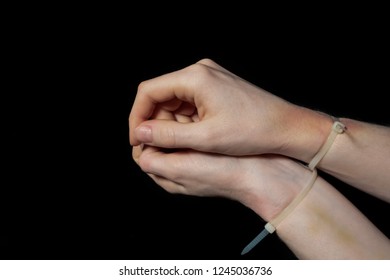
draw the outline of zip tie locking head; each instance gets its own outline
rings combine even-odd
[[[347,128],[346,127],[343,123],[336,121],[335,121],[332,127],[332,130],[338,133],[339,134],[343,133]]]

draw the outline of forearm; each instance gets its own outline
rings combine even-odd
[[[390,202],[390,174],[389,170],[390,162],[390,127],[382,126],[349,119],[343,118],[339,120],[346,125],[347,129],[342,135],[337,136],[331,148],[317,167],[329,173],[345,182],[377,197],[386,201]],[[331,131],[332,121],[330,117],[312,110],[299,107],[295,107],[292,111],[294,117],[289,120],[291,129],[288,133],[289,141],[285,149],[282,153],[308,163],[314,156],[324,142]]]
[[[349,184],[386,201],[390,203],[390,128],[349,119],[342,118],[341,120],[347,127],[347,132],[340,137],[337,137],[333,146],[327,155],[319,165],[320,168]]]
[[[318,178],[313,188],[300,204],[279,226],[276,232],[279,236],[296,255],[299,259],[390,259],[390,240],[381,232],[356,208],[343,196],[323,179]]]

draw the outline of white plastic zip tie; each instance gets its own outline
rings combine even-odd
[[[312,175],[310,180],[308,183],[287,207],[276,217],[265,225],[264,229],[245,247],[241,253],[242,256],[247,253],[251,250],[269,234],[275,232],[276,228],[299,204],[312,188],[314,184],[317,177],[317,171],[316,167],[326,154],[332,145],[337,135],[342,133],[346,130],[346,126],[337,120],[335,120],[332,127],[332,130],[327,139],[325,143],[306,167],[312,171]]]

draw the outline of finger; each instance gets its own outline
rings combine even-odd
[[[139,158],[139,164],[142,170],[146,173],[151,174],[162,177],[168,180],[176,183],[180,181],[180,178],[185,170],[183,170],[182,159],[183,155],[178,152],[174,153],[165,153],[161,151],[161,149],[149,146],[145,146],[143,151]]]
[[[168,101],[160,103],[156,106],[158,106],[170,112],[175,111],[179,108],[180,108],[183,102],[184,101],[182,101],[178,99],[173,99]]]
[[[156,175],[151,173],[147,173],[148,176],[152,178],[154,182],[160,186],[165,190],[170,193],[177,194],[187,194],[187,192],[186,188],[182,185],[175,182],[167,179],[161,176]]]
[[[176,114],[178,114],[190,116],[196,113],[197,109],[194,105],[186,102],[184,102],[173,112]]]
[[[155,109],[153,114],[150,119],[167,120],[174,120],[187,123],[188,122],[193,121],[193,116],[194,118],[197,114],[196,108],[190,104],[186,103],[182,103],[184,104],[177,109],[178,110],[171,111],[166,109],[162,106],[157,105]]]
[[[150,120],[142,123],[134,132],[134,136],[137,140],[137,143],[144,143],[153,146],[168,148],[191,148],[195,150],[204,151],[204,145],[206,142],[208,146],[212,146],[212,137],[210,133],[211,129],[208,129],[208,125],[203,122],[197,122],[181,123],[176,121],[164,120]]]
[[[135,145],[132,149],[132,156],[134,161],[139,165],[139,159],[142,153],[143,144],[140,145],[136,146]]]
[[[164,109],[163,109],[158,106],[159,107],[156,107],[155,111],[151,119],[166,120],[172,120],[177,121],[181,123],[187,123],[195,121],[193,119],[194,116],[190,116],[183,114],[173,113]],[[189,111],[182,111],[185,113],[189,113]]]
[[[184,123],[189,123],[193,122],[193,118],[188,116],[179,114],[175,114],[175,119],[177,122]]]
[[[194,85],[192,85],[195,75],[189,75],[187,68],[167,74],[166,74],[150,80],[142,82],[139,86],[137,94],[129,117],[130,135],[130,143],[133,145],[137,145],[140,143],[134,135],[135,129],[140,123],[149,119],[152,115],[155,108],[156,104],[164,103],[169,104],[169,102],[175,103],[174,99],[178,99],[190,103],[194,104]]]
[[[173,113],[164,109],[161,107],[157,105],[154,111],[152,117],[151,115],[151,119],[168,120],[175,120],[175,117]]]

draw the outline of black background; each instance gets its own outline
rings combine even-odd
[[[233,201],[220,198],[202,198],[168,194],[157,185],[132,162],[128,135],[128,117],[139,83],[144,80],[185,67],[207,56],[239,76],[292,102],[341,117],[347,117],[389,125],[388,85],[389,47],[385,37],[388,30],[379,9],[375,9],[370,20],[350,10],[320,15],[315,8],[305,19],[298,15],[286,18],[273,9],[275,16],[265,19],[266,10],[250,16],[239,12],[216,19],[206,8],[190,19],[185,13],[166,16],[162,13],[157,17],[147,10],[91,8],[74,9],[64,15],[57,10],[21,23],[17,21],[9,23],[18,32],[10,32],[9,51],[6,55],[10,60],[6,78],[13,84],[7,89],[16,108],[7,117],[17,124],[10,125],[12,148],[6,149],[11,155],[5,172],[11,179],[5,184],[3,197],[4,214],[0,255],[2,259],[295,259],[294,254],[274,235],[270,236],[246,256],[240,256],[241,249],[262,229],[264,222],[249,209]],[[389,212],[389,205],[327,175],[323,174],[389,237],[390,229],[386,216]]]

